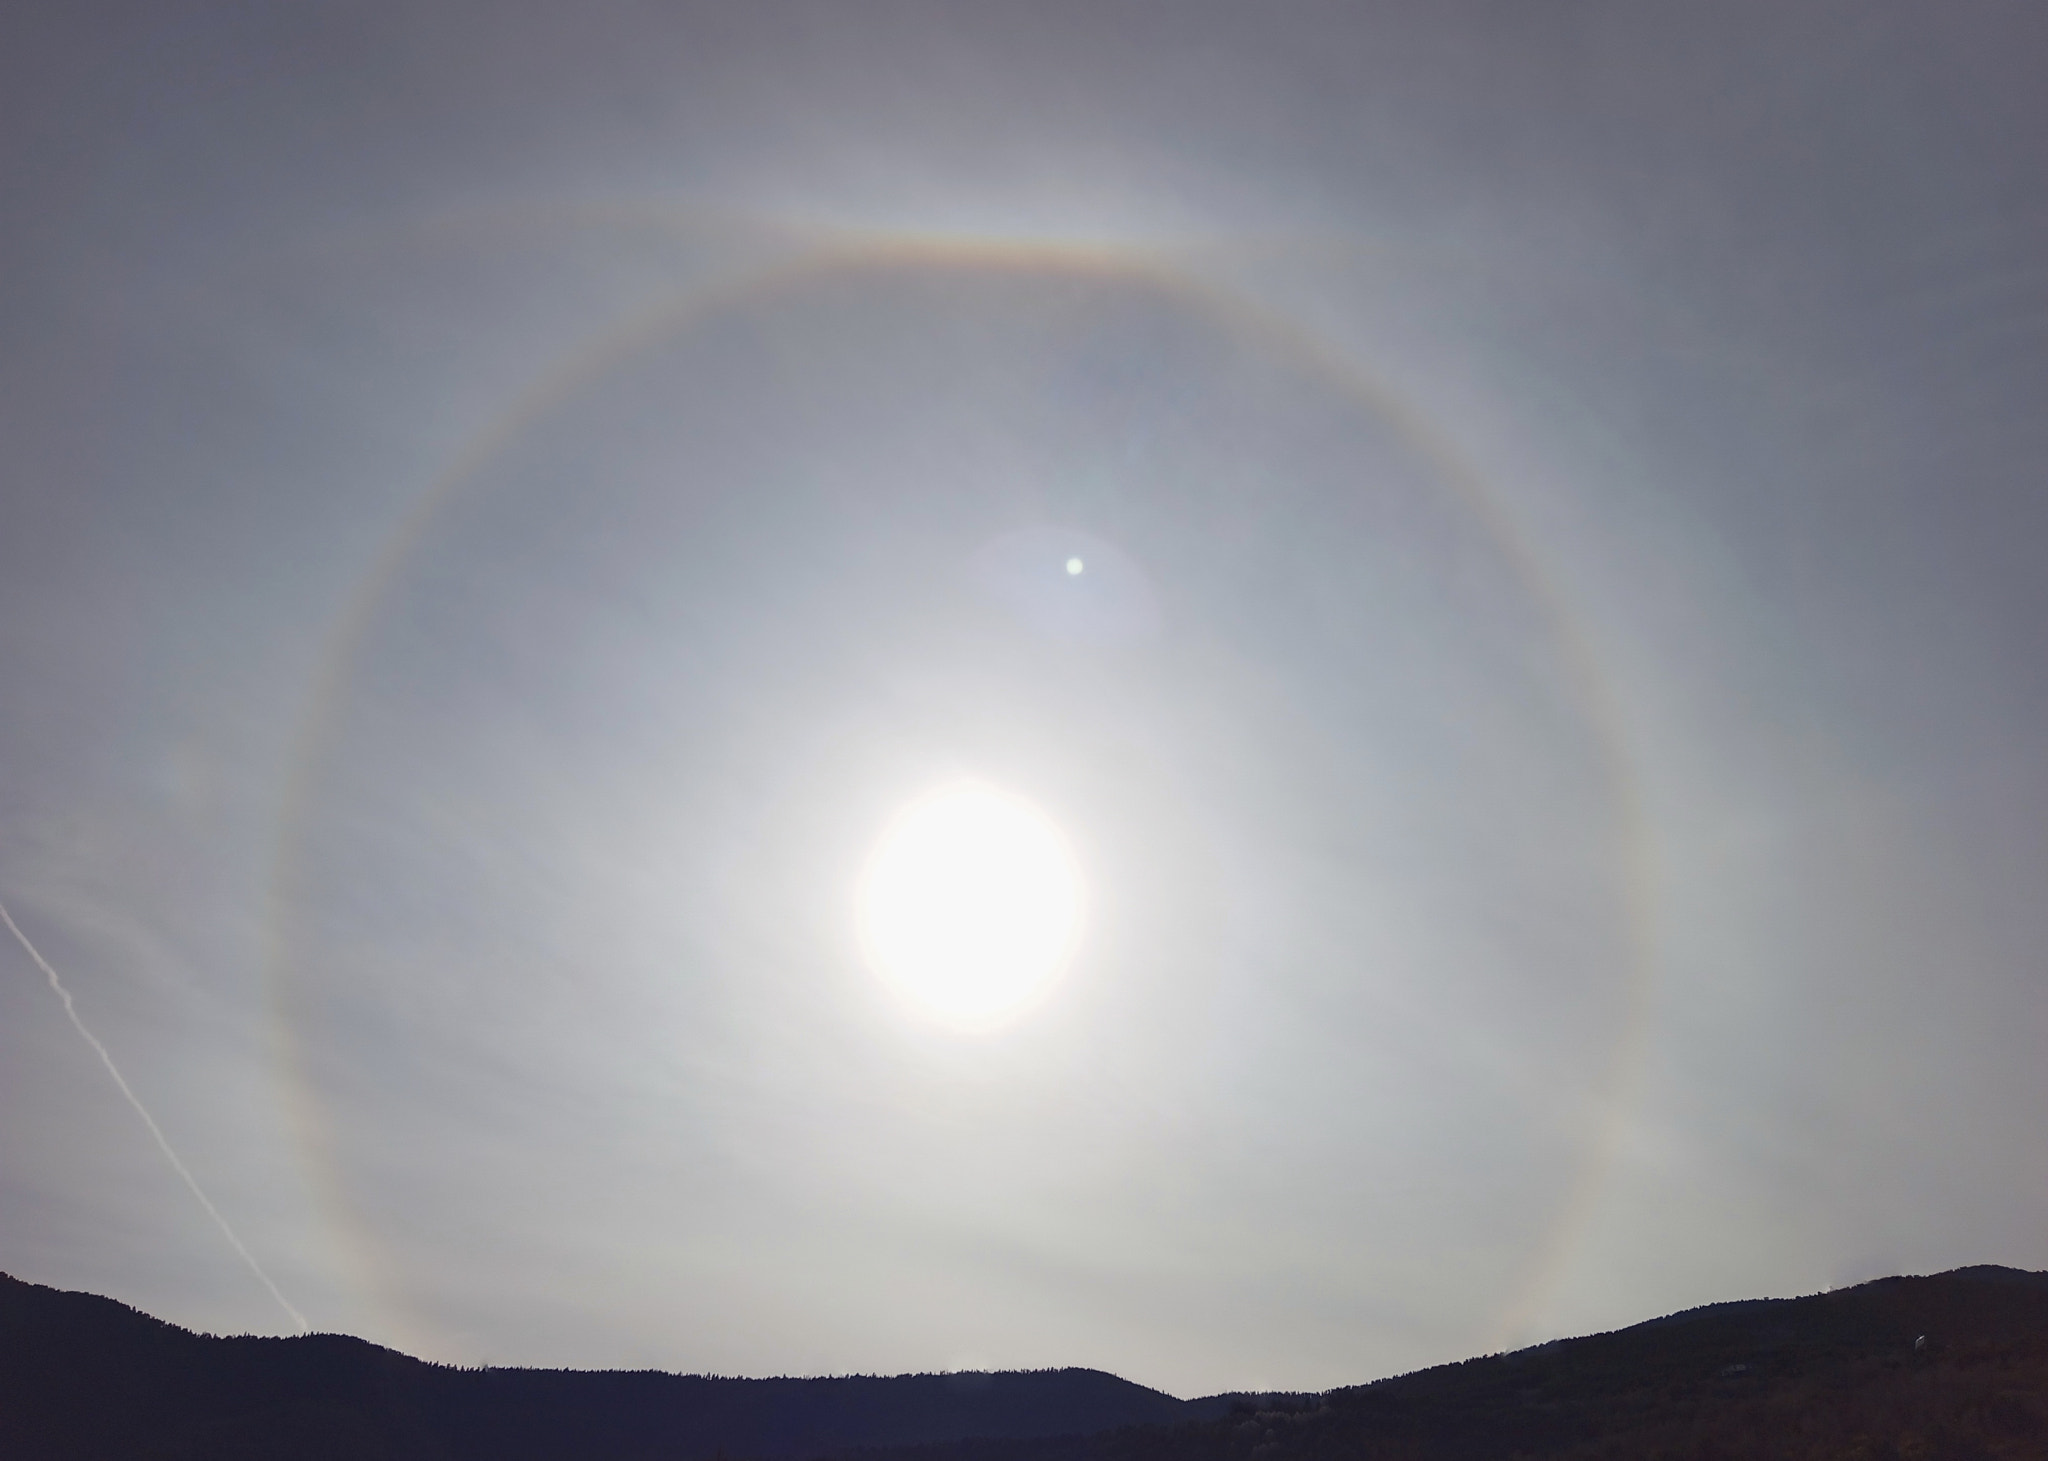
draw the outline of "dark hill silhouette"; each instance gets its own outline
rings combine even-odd
[[[2048,1456],[2048,1274],[1980,1266],[1933,1277],[1891,1278],[1801,1299],[1742,1301],[1706,1306],[1609,1333],[1434,1368],[1321,1395],[1245,1397],[1222,1419],[1047,1442],[977,1441],[872,1454],[863,1461],[1390,1461],[1829,1461],[2044,1461]]]
[[[810,1457],[862,1447],[948,1441],[971,1436],[1012,1438],[1092,1432],[1219,1413],[1228,1402],[1186,1402],[1108,1374],[1087,1369],[824,1379],[726,1379],[638,1372],[460,1369],[435,1365],[347,1336],[217,1338],[197,1335],[96,1295],[55,1290],[0,1275],[0,1458],[42,1461],[260,1461],[275,1457],[306,1461],[700,1461],[704,1458]]]
[[[705,1458],[852,1456],[859,1461],[1341,1461],[1731,1461],[1735,1458],[1842,1461],[2041,1461],[2048,1456],[2048,1275],[1986,1266],[1928,1278],[1894,1278],[1807,1298],[1715,1304],[1623,1329],[1314,1395],[1219,1396],[1187,1403],[1093,1370],[813,1380],[729,1380],[642,1373],[446,1369],[342,1336],[275,1339],[199,1337],[93,1295],[64,1293],[0,1277],[0,1458],[54,1461],[271,1461],[526,1461],[700,1461]]]

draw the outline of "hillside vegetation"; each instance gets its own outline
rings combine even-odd
[[[1808,1298],[1735,1302],[1689,1311],[1614,1332],[1458,1363],[1326,1394],[1237,1398],[1228,1416],[1203,1422],[1036,1443],[972,1442],[896,1453],[886,1461],[1513,1461],[2044,1461],[2048,1456],[2048,1274],[1978,1267],[1930,1278],[1892,1278]]]
[[[738,1380],[645,1373],[447,1369],[346,1337],[216,1338],[194,1335],[102,1298],[0,1279],[0,1458],[69,1461],[656,1461],[842,1456],[865,1461],[1669,1461],[2037,1461],[2048,1458],[2048,1274],[1979,1267],[1930,1278],[1893,1278],[1813,1297],[1718,1304],[1623,1329],[1314,1395],[1220,1396],[1188,1403],[1093,1370],[795,1380]]]
[[[349,1336],[220,1338],[196,1335],[99,1296],[53,1290],[0,1275],[0,1461],[542,1461],[672,1461],[820,1456],[856,1448],[986,1437],[1083,1433],[1218,1414],[1228,1402],[1189,1403],[1102,1372],[1085,1370],[809,1379],[729,1379],[656,1373],[451,1368],[427,1363]]]

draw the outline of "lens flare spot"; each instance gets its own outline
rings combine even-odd
[[[928,1019],[963,1031],[991,1027],[1020,1011],[1048,989],[1070,957],[1079,933],[1083,900],[1079,868],[1058,831],[1048,819],[1023,800],[979,783],[968,782],[946,787],[910,805],[888,826],[866,870],[859,894],[859,927],[864,953],[873,970],[907,1005]]]

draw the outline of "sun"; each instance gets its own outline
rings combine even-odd
[[[1043,993],[1065,966],[1079,935],[1083,902],[1080,870],[1055,825],[1029,803],[980,782],[960,782],[929,794],[902,810],[886,829],[868,865],[857,900],[861,942],[867,961],[884,982],[918,1014],[957,1030],[985,1029],[1001,1023]]]

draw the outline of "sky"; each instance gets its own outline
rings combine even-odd
[[[438,1360],[768,1375],[1090,1365],[1177,1393],[1333,1386],[1707,1303],[1987,1262],[2048,1269],[2048,587],[2047,17],[2029,4],[1672,3],[365,4],[9,6],[0,30],[0,899],[72,1001],[16,941],[0,946],[0,1269],[217,1332],[346,1331]],[[1081,910],[1064,962],[1004,1017],[965,1028],[906,998],[862,936],[864,878],[905,809],[964,784],[1026,811],[1064,850]]]

